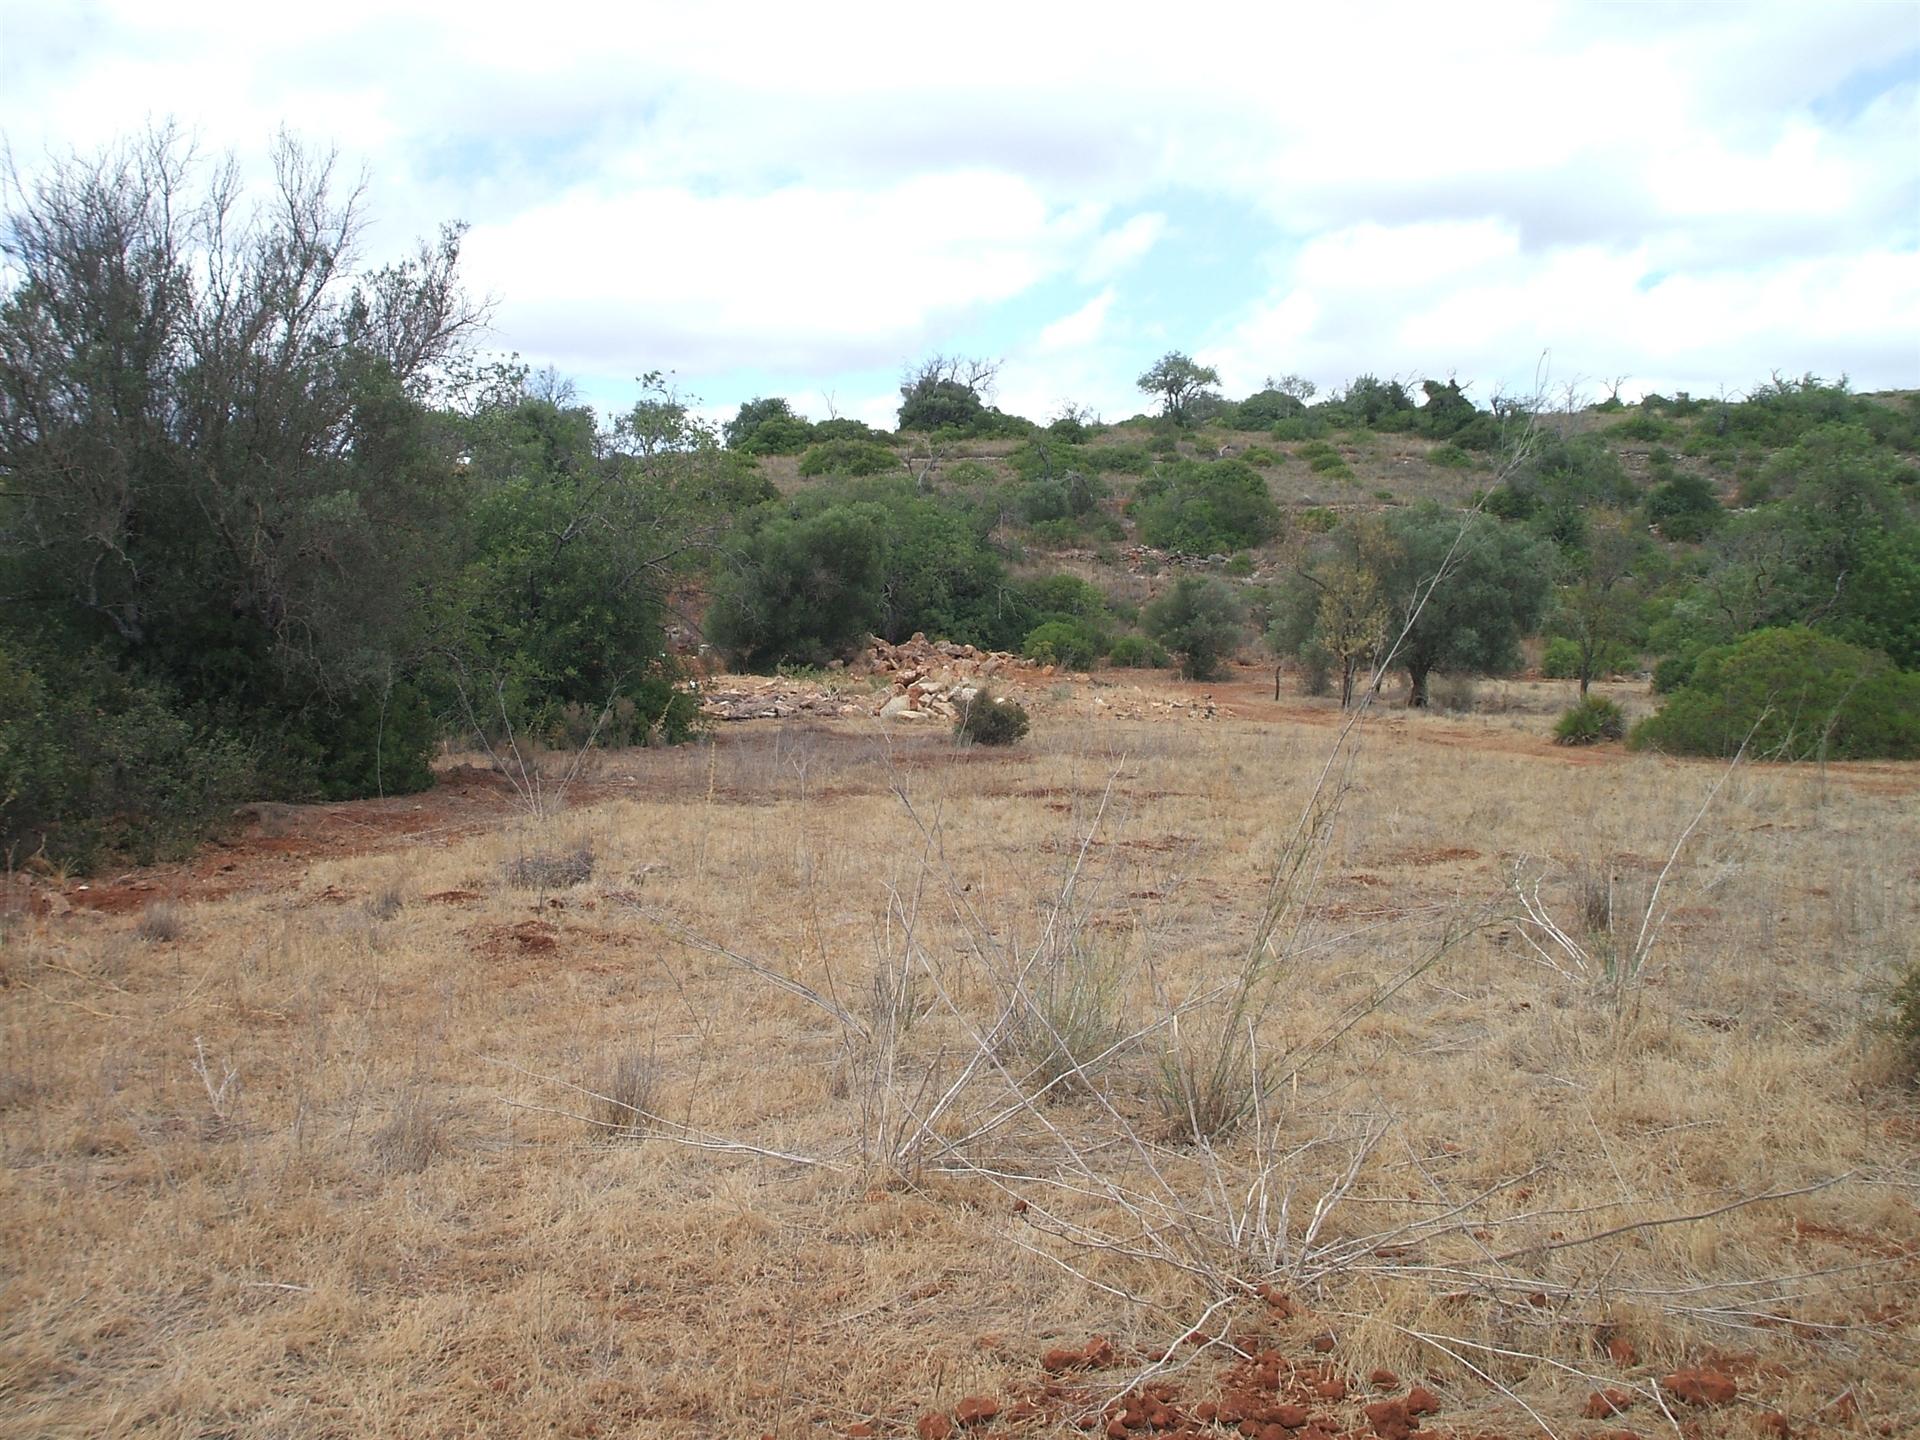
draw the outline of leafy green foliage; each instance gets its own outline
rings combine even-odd
[[[467,505],[454,534],[457,571],[437,595],[434,679],[443,692],[442,709],[480,730],[574,735],[568,715],[598,716],[610,704],[625,720],[598,735],[605,742],[654,739],[676,674],[664,653],[665,591],[683,574],[690,539],[717,533],[730,513],[762,502],[773,492],[749,457],[719,448],[715,438],[655,376],[643,399],[604,436],[589,413],[528,396],[481,409],[460,424],[469,455]],[[531,442],[559,432],[572,437],[568,445]]]
[[[1305,413],[1307,404],[1299,396],[1268,387],[1239,402],[1234,411],[1234,428],[1246,431],[1266,430],[1278,422],[1293,419]]]
[[[1221,662],[1230,654],[1239,639],[1242,611],[1232,591],[1219,580],[1182,575],[1167,592],[1144,608],[1143,621],[1149,633],[1181,658],[1183,672],[1189,679],[1204,680],[1214,678]]]
[[[1129,634],[1120,637],[1112,643],[1107,656],[1109,664],[1117,668],[1166,668],[1171,660],[1164,648],[1141,635]]]
[[[1555,723],[1554,734],[1557,743],[1572,746],[1581,746],[1620,739],[1627,733],[1624,713],[1616,702],[1601,696],[1588,696],[1564,712]]]
[[[710,636],[740,667],[766,672],[782,664],[819,664],[850,653],[878,626],[887,559],[884,510],[875,506],[844,505],[803,514],[770,512],[753,524],[737,551],[734,566],[718,581],[706,628]]]
[[[814,436],[813,428],[805,419],[794,412],[786,399],[778,397],[764,397],[750,400],[742,404],[735,417],[722,428],[725,442],[729,448],[756,455],[783,455],[800,453]]]
[[[0,648],[0,858],[11,866],[38,852],[57,864],[86,872],[112,851],[145,863],[183,853],[217,825],[257,784],[253,752],[242,742],[190,721],[163,689],[141,682],[99,658],[33,663],[24,655]]]
[[[1206,555],[1259,545],[1279,532],[1282,518],[1260,473],[1240,460],[1211,462],[1184,461],[1167,464],[1137,488],[1130,507],[1146,543],[1189,554]]]
[[[1409,673],[1411,706],[1425,705],[1429,675],[1437,669],[1499,674],[1518,667],[1520,638],[1538,624],[1547,596],[1552,565],[1536,544],[1517,532],[1482,517],[1453,515],[1433,507],[1393,511],[1386,519],[1383,544],[1372,567],[1390,606],[1389,635],[1404,633],[1396,659]]]
[[[1025,708],[1009,698],[995,695],[983,688],[962,709],[956,722],[955,735],[963,742],[988,746],[1010,746],[1026,736],[1030,729],[1030,718]]]
[[[1734,645],[1709,649],[1696,659],[1689,679],[1656,714],[1633,729],[1632,745],[1674,753],[1731,756],[1745,744],[1758,757],[1791,760],[1819,758],[1913,758],[1920,755],[1920,675],[1896,670],[1883,656],[1801,626],[1760,630]]]
[[[1072,620],[1049,620],[1031,630],[1022,645],[1022,653],[1025,658],[1044,664],[1054,664],[1069,670],[1089,670],[1096,664],[1105,650],[1104,638],[1084,622]]]
[[[422,772],[418,727],[374,728],[392,746],[363,744],[365,713],[394,717],[394,675],[417,663],[426,642],[421,592],[449,573],[448,529],[459,503],[453,456],[424,399],[458,361],[476,316],[456,287],[460,232],[451,228],[407,262],[366,273],[348,266],[359,224],[352,202],[329,194],[326,169],[284,142],[276,156],[281,199],[244,223],[229,188],[190,194],[182,142],[164,131],[92,161],[59,162],[21,191],[6,224],[10,289],[0,307],[0,531],[0,591],[10,598],[1,624],[17,636],[31,623],[54,651],[95,654],[141,695],[106,711],[169,754],[209,744],[207,726],[247,736],[265,783],[282,793],[369,793],[390,773]],[[175,808],[175,799],[143,781],[100,802]]]
[[[1369,373],[1355,378],[1341,395],[1331,400],[1323,408],[1331,420],[1378,429],[1395,430],[1408,428],[1414,423],[1415,407],[1411,395],[1399,380],[1383,382]]]
[[[1160,397],[1163,415],[1175,424],[1184,425],[1200,418],[1199,410],[1219,403],[1220,398],[1213,388],[1221,382],[1218,373],[1213,367],[1201,365],[1182,352],[1170,351],[1138,378],[1137,385],[1143,392]]]
[[[858,439],[834,439],[817,444],[806,450],[799,463],[799,474],[809,477],[830,476],[860,477],[884,474],[899,468],[901,462],[895,452],[886,446]]]
[[[1668,540],[1696,542],[1704,539],[1721,521],[1725,513],[1710,481],[1693,472],[1677,472],[1653,487],[1648,493],[1644,507],[1647,518]]]
[[[1920,525],[1908,524],[1897,529],[1877,529],[1865,536],[1855,556],[1855,569],[1842,590],[1838,611],[1829,624],[1834,633],[1850,642],[1883,652],[1903,670],[1920,670]]]
[[[993,648],[1018,646],[1036,621],[1030,602],[1012,585],[974,518],[920,493],[903,477],[824,487],[763,506],[748,517],[729,566],[717,582],[707,628],[714,641],[748,669],[768,670],[783,664],[819,664],[851,652],[869,632],[896,643],[917,632]]]
[[[1898,1066],[1910,1082],[1920,1075],[1920,959],[1908,965],[1888,996],[1877,1026],[1892,1044]]]

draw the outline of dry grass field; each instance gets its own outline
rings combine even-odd
[[[1865,1022],[1920,933],[1920,772],[1909,766],[1739,767],[1553,748],[1544,701],[1466,717],[1380,712],[1343,739],[1337,711],[1272,695],[1253,670],[1222,686],[1065,684],[1033,694],[1034,734],[1015,750],[955,749],[945,734],[860,720],[725,726],[709,745],[597,755],[561,795],[566,757],[548,757],[538,801],[469,758],[429,796],[267,812],[192,863],[78,883],[15,882],[0,937],[0,1436],[762,1436],[1147,1433],[1269,1436],[1914,1435],[1920,1411],[1920,1111]]]

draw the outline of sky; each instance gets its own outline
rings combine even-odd
[[[1292,373],[1331,391],[1356,376],[1458,378],[1483,406],[1495,393],[1740,393],[1773,374],[1848,375],[1859,390],[1920,386],[1920,0],[1865,4],[1529,4],[1212,7],[1020,5],[440,5],[332,0],[323,7],[0,0],[0,127],[16,174],[170,121],[258,177],[280,130],[366,177],[367,259],[395,258],[447,221],[463,221],[466,284],[493,304],[487,345],[560,372],[605,411],[627,408],[656,369],[720,418],[754,395],[783,395],[811,419],[841,414],[891,427],[903,370],[933,353],[997,359],[996,403],[1043,422],[1073,403],[1113,421],[1150,407],[1135,379],[1170,349],[1216,367],[1229,397]]]

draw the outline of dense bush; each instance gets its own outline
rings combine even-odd
[[[1702,540],[1717,526],[1724,513],[1711,482],[1695,474],[1679,471],[1655,485],[1647,494],[1645,512],[1650,523],[1658,527],[1665,538],[1676,541],[1695,542]]]
[[[806,477],[829,476],[862,477],[886,473],[900,468],[900,460],[893,450],[883,445],[856,439],[836,439],[813,445],[803,454],[799,463],[799,473]]]
[[[1256,469],[1236,459],[1207,463],[1190,461],[1170,463],[1136,489],[1131,508],[1144,542],[1188,554],[1203,555],[1257,546],[1280,532],[1281,516],[1268,491],[1266,482]]]
[[[244,743],[184,718],[171,696],[96,659],[34,664],[19,654],[0,650],[0,860],[12,867],[38,852],[54,863],[85,872],[114,851],[143,863],[186,851],[252,792],[256,782],[254,755]]]
[[[890,445],[893,439],[888,433],[858,420],[841,417],[836,417],[814,423],[810,428],[814,441],[823,442],[839,440],[857,440],[880,445]]]
[[[1268,433],[1274,440],[1289,443],[1298,441],[1318,439],[1326,434],[1330,427],[1325,417],[1311,413],[1276,421],[1270,428]]]
[[[733,419],[721,427],[728,448],[754,455],[782,455],[799,453],[814,437],[812,428],[804,418],[796,414],[785,399],[777,397],[762,397],[743,402]]]
[[[1245,398],[1234,407],[1234,427],[1244,431],[1267,429],[1277,423],[1301,416],[1306,410],[1306,403],[1298,396],[1273,389],[1265,389]]]
[[[1143,636],[1134,634],[1120,636],[1112,643],[1107,656],[1110,665],[1117,668],[1166,668],[1171,660],[1164,648]]]
[[[1541,664],[1541,676],[1550,679],[1580,679],[1583,656],[1580,643],[1562,635],[1547,640]],[[1612,644],[1599,646],[1594,659],[1593,676],[1604,677],[1634,668],[1636,661],[1632,653],[1623,646]]]
[[[955,734],[962,742],[991,746],[1011,746],[1030,732],[1030,718],[1025,708],[1009,698],[998,696],[983,688],[962,708],[956,722]]]
[[[1674,753],[1731,756],[1744,745],[1757,757],[1773,759],[1920,757],[1920,675],[1898,671],[1881,655],[1799,626],[1760,630],[1733,645],[1712,648],[1698,655],[1689,678],[1656,714],[1634,728],[1632,745]]]
[[[760,508],[746,517],[729,563],[716,583],[708,621],[708,635],[740,665],[759,671],[785,664],[819,664],[851,652],[868,632],[896,643],[917,632],[994,649],[1015,648],[1041,617],[1006,575],[1003,562],[985,541],[981,520],[923,494],[902,477],[820,487]]]
[[[1890,991],[1878,1025],[1894,1049],[1895,1060],[1904,1078],[1910,1081],[1920,1077],[1920,960],[1909,965]]]
[[[1241,609],[1232,591],[1221,581],[1184,575],[1163,595],[1144,608],[1143,619],[1149,633],[1181,658],[1183,675],[1200,681],[1213,678],[1240,638]]]
[[[1604,697],[1591,695],[1563,712],[1556,723],[1554,733],[1557,743],[1565,745],[1586,745],[1621,739],[1626,732],[1625,716],[1617,703]]]
[[[1129,444],[1090,446],[1085,449],[1083,459],[1088,468],[1099,473],[1115,472],[1143,475],[1149,472],[1155,462],[1154,454],[1145,446]]]
[[[1050,620],[1034,628],[1026,637],[1022,647],[1023,657],[1044,664],[1054,664],[1070,670],[1089,670],[1096,664],[1104,650],[1104,638],[1083,622],[1072,620]]]

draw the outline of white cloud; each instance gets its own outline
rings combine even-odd
[[[563,362],[591,369],[671,351],[688,364],[725,364],[750,353],[757,363],[799,367],[817,353],[844,367],[891,363],[966,309],[1007,300],[1066,267],[1087,243],[1099,218],[1091,208],[1053,209],[1031,186],[1011,176],[967,173],[911,179],[877,191],[833,191],[794,186],[759,195],[706,195],[667,186],[569,194],[472,233],[465,248],[471,277],[503,296],[496,326],[511,345],[553,332],[572,337]]]
[[[1636,7],[1510,0],[1472,13],[1418,4],[1251,10],[1215,24],[1168,24],[1161,9],[1121,2],[1090,22],[1072,8],[976,4],[965,19],[886,6],[744,6],[719,19],[692,6],[567,7],[342,0],[317,11],[225,3],[163,8],[127,0],[68,6],[0,0],[0,125],[24,171],[46,150],[89,149],[170,113],[255,171],[281,124],[369,169],[374,251],[464,216],[475,285],[499,295],[502,340],[532,358],[598,374],[664,364],[688,374],[780,370],[811,384],[966,342],[995,311],[1006,406],[1088,397],[1121,410],[1167,328],[1245,387],[1277,368],[1338,382],[1358,370],[1528,371],[1540,344],[1578,368],[1743,382],[1775,365],[1852,370],[1871,384],[1920,381],[1910,278],[1920,237],[1920,82],[1887,85],[1888,65],[1920,52],[1920,8],[1879,4]],[[1195,198],[1224,214],[1262,216],[1272,252],[1195,314],[1133,308],[1192,237]]]
[[[1083,349],[1098,340],[1105,328],[1108,314],[1118,293],[1110,286],[1079,309],[1046,326],[1040,333],[1034,347],[1040,353],[1068,351]]]
[[[1101,283],[1114,277],[1144,258],[1161,239],[1167,228],[1167,216],[1157,212],[1147,212],[1132,217],[1120,227],[1101,236],[1093,247],[1081,269],[1081,278],[1091,283]]]

